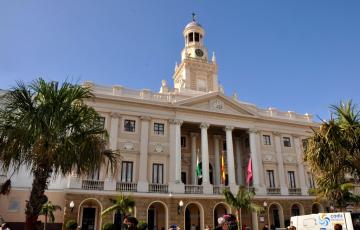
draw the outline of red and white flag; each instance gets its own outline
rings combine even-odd
[[[250,184],[250,180],[251,181],[253,177],[252,164],[252,159],[250,158],[248,163],[247,170],[247,176],[246,180],[247,184]]]

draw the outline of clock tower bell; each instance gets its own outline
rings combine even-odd
[[[208,60],[208,52],[204,44],[204,39],[205,31],[201,25],[195,20],[195,16],[193,13],[193,20],[185,26],[183,33],[185,45],[181,53],[181,63],[175,67],[175,72],[173,76],[174,84],[174,88],[180,91],[185,91],[190,90],[197,91],[208,92],[219,91],[218,87],[217,68],[216,60],[214,54],[211,61]]]

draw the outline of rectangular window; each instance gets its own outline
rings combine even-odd
[[[295,173],[294,171],[288,171],[288,176],[289,188],[296,188]]]
[[[154,123],[154,133],[158,135],[164,135],[164,124],[162,123]]]
[[[263,141],[264,145],[271,145],[271,142],[270,135],[263,135]]]
[[[152,183],[159,184],[163,184],[163,168],[164,168],[163,164],[153,164],[152,182]]]
[[[283,143],[285,147],[291,147],[291,142],[290,137],[283,137]]]
[[[195,41],[198,42],[199,42],[199,33],[195,33]]]
[[[309,188],[315,188],[315,184],[312,174],[309,172],[307,173],[308,177],[308,182]]]
[[[187,137],[183,136],[181,138],[181,146],[182,148],[186,148],[186,138]]]
[[[189,36],[189,42],[193,42],[194,38],[193,40],[193,33],[190,33]]]
[[[274,170],[268,170],[266,171],[269,185],[270,188],[274,188],[276,187],[275,184]]]
[[[122,161],[122,165],[121,178],[121,182],[132,182],[133,172],[133,162],[127,161]]]
[[[135,132],[135,120],[126,120],[128,119],[124,120],[124,130],[127,132]]]
[[[98,169],[93,170],[88,176],[88,179],[91,180],[99,180],[99,178],[100,170]]]

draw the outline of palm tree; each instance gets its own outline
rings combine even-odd
[[[223,193],[225,200],[230,206],[236,210],[236,215],[238,223],[238,230],[240,230],[242,226],[242,219],[241,214],[242,210],[249,211],[254,211],[258,212],[262,210],[262,208],[253,203],[252,202],[253,196],[256,194],[252,191],[249,191],[246,187],[242,186],[240,186],[238,191],[236,195],[232,194],[230,190],[224,190]]]
[[[17,86],[8,91],[2,99],[3,105],[0,109],[0,161],[5,169],[13,168],[17,170],[22,166],[29,167],[33,176],[32,188],[29,199],[26,204],[26,229],[33,229],[40,213],[43,204],[47,203],[47,198],[44,194],[51,176],[61,174],[65,176],[75,170],[78,175],[84,175],[100,167],[101,164],[106,164],[108,170],[114,167],[118,153],[105,149],[107,133],[100,120],[98,113],[92,108],[85,104],[85,100],[90,100],[93,96],[90,88],[71,84],[66,82],[60,85],[56,82],[47,82],[40,78],[27,85],[18,81]],[[9,191],[3,187],[1,191]],[[10,186],[11,182],[5,185]]]
[[[113,204],[113,205],[105,209],[101,214],[103,216],[114,211],[119,214],[120,214],[120,226],[122,226],[124,216],[130,214],[135,206],[135,202],[131,196],[127,196],[122,194],[115,199],[117,200],[111,199],[110,200]]]
[[[319,129],[313,130],[313,135],[309,138],[305,149],[304,160],[307,162],[314,177],[317,187],[315,191],[317,195],[331,201],[335,205],[340,206],[345,204],[348,197],[351,200],[358,199],[349,193],[352,186],[348,182],[358,182],[360,178],[360,119],[359,112],[350,100],[346,103],[341,103],[338,106],[334,105],[331,106],[332,112],[332,116],[329,121],[325,121],[320,125]]]
[[[47,221],[49,217],[49,219],[51,223],[54,223],[55,219],[55,217],[53,213],[54,211],[59,210],[61,211],[61,207],[57,205],[52,204],[52,203],[53,202],[49,201],[44,204],[43,205],[40,212],[40,215],[44,215],[45,217],[44,226],[44,230],[46,230]]]

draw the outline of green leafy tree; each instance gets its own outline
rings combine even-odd
[[[119,196],[114,200],[115,199],[110,199],[110,200],[113,204],[113,205],[105,209],[101,214],[103,216],[109,213],[111,213],[115,211],[116,213],[120,214],[121,217],[120,222],[120,226],[122,226],[124,216],[130,214],[135,206],[135,202],[133,198],[131,196],[127,196],[122,194]]]
[[[7,171],[11,167],[17,170],[22,166],[28,167],[33,175],[32,189],[25,208],[26,220],[26,229],[30,230],[34,228],[42,207],[48,201],[44,193],[52,175],[67,175],[75,169],[78,175],[84,175],[100,167],[101,163],[106,165],[112,172],[118,155],[115,151],[105,150],[107,133],[100,120],[98,113],[92,108],[85,104],[85,100],[90,100],[93,96],[90,88],[71,84],[66,82],[61,85],[57,82],[47,82],[40,78],[27,85],[18,81],[17,86],[8,91],[2,98],[3,105],[0,109],[0,160]],[[10,187],[9,179],[4,185]],[[3,185],[1,191],[7,192]]]
[[[240,186],[238,191],[236,195],[235,195],[228,190],[224,190],[223,193],[226,203],[228,203],[232,208],[236,210],[236,216],[238,223],[238,230],[240,230],[242,225],[242,218],[241,213],[242,215],[242,210],[249,211],[254,211],[258,212],[262,210],[263,209],[252,202],[252,201],[255,194],[253,191],[249,191],[246,187],[242,186]]]
[[[57,205],[52,204],[52,203],[53,202],[49,201],[44,204],[43,205],[40,211],[40,215],[44,215],[45,217],[44,226],[44,230],[46,230],[46,227],[48,220],[49,219],[51,223],[54,223],[55,219],[54,212],[58,210],[62,211],[61,210],[61,207]]]
[[[360,121],[359,112],[351,101],[337,105],[331,105],[332,115],[331,119],[327,121],[323,121],[319,128],[314,130],[312,136],[308,138],[304,156],[305,163],[307,162],[314,177],[317,187],[314,192],[320,197],[331,201],[335,206],[342,207],[348,202],[358,201],[358,197],[351,193],[353,186],[353,182],[358,183],[360,175]]]

